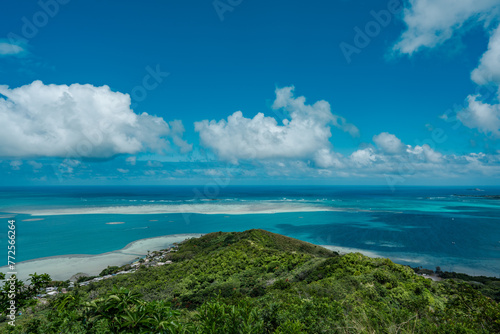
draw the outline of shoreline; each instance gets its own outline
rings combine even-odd
[[[500,278],[499,274],[492,269],[493,268],[498,267],[498,259],[482,260],[492,264],[492,266],[472,266],[477,263],[472,259],[455,258],[449,257],[445,258],[441,258],[430,255],[414,253],[393,253],[392,255],[385,252],[381,252],[333,245],[318,245],[343,255],[349,253],[353,253],[357,252],[372,258],[387,258],[397,264],[406,265],[412,267],[420,267],[433,270],[439,265],[444,271],[466,274],[470,276],[482,276]]]
[[[48,273],[52,280],[64,281],[78,273],[85,273],[92,276],[98,275],[101,271],[109,266],[121,266],[131,262],[137,258],[147,255],[147,251],[153,251],[163,249],[170,246],[174,243],[178,243],[190,238],[203,236],[199,233],[187,233],[185,234],[174,234],[136,240],[117,250],[99,254],[72,254],[52,256],[23,261],[16,264],[17,277],[22,280],[29,279],[29,274],[38,273]],[[0,272],[9,272],[8,266],[1,266]]]
[[[174,243],[178,243],[190,238],[198,238],[207,233],[184,233],[167,235],[136,240],[129,243],[121,249],[98,254],[68,254],[37,258],[16,263],[17,277],[22,280],[28,279],[31,273],[48,273],[52,280],[64,281],[78,273],[83,273],[93,276],[98,275],[101,271],[109,266],[121,266],[133,262],[136,258],[146,256],[148,251],[155,251],[169,247]],[[471,260],[466,262],[458,258],[451,262],[449,258],[445,260],[432,256],[415,253],[394,254],[354,248],[323,244],[318,246],[343,254],[358,252],[372,258],[387,258],[396,263],[412,267],[419,266],[429,269],[433,269],[438,265],[446,271],[466,274],[472,276],[498,277],[491,269],[486,266],[479,267],[467,266],[475,263]],[[9,272],[8,266],[1,266],[0,272]]]

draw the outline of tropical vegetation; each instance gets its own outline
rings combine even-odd
[[[417,274],[409,267],[396,264],[387,259],[371,258],[355,253],[340,255],[325,248],[262,230],[250,230],[237,233],[212,233],[196,239],[190,239],[180,244],[177,251],[168,253],[169,265],[153,267],[142,266],[134,273],[121,275],[80,287],[43,302],[24,304],[22,315],[16,319],[16,327],[10,326],[5,322],[0,325],[0,331],[16,333],[447,333],[500,333],[500,306],[495,298],[500,290],[497,279],[487,280],[489,297],[481,292],[486,283],[467,283],[468,277],[455,277],[436,282]],[[118,268],[111,267],[103,273],[117,272]]]

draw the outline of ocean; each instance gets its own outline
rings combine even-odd
[[[182,187],[152,186],[102,187],[20,187],[0,188],[0,216],[4,222],[0,227],[0,249],[5,249],[5,266],[7,261],[7,241],[8,221],[11,216],[16,220],[16,262],[73,254],[99,254],[118,250],[137,240],[175,234],[204,233],[219,231],[243,231],[256,227],[334,249],[341,252],[357,251],[370,256],[388,257],[397,263],[433,269],[439,265],[443,271],[453,271],[500,277],[500,187],[489,187],[474,189],[463,187],[399,187],[392,190],[388,187],[324,186],[240,186]]]

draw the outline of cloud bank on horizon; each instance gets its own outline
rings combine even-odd
[[[91,178],[94,166],[78,158],[97,158],[104,159],[124,155],[120,165],[110,171],[135,179],[145,176],[169,180],[201,177],[283,177],[288,178],[315,177],[372,177],[383,178],[391,185],[401,184],[409,177],[462,177],[474,173],[490,176],[498,173],[499,154],[470,153],[465,155],[443,154],[426,144],[412,146],[404,143],[394,134],[383,132],[373,136],[372,142],[348,155],[336,153],[331,142],[333,127],[356,137],[360,134],[358,128],[341,116],[333,114],[329,103],[323,100],[308,105],[304,96],[294,97],[294,87],[277,88],[273,109],[283,109],[289,112],[290,119],[283,119],[281,125],[272,117],[259,113],[252,118],[245,118],[240,110],[224,120],[206,120],[195,122],[194,126],[200,137],[200,144],[214,152],[217,158],[208,168],[196,161],[168,166],[156,160],[138,161],[136,154],[140,152],[163,151],[170,147],[167,137],[183,153],[191,152],[193,146],[182,139],[184,128],[181,121],[166,122],[162,118],[145,114],[137,115],[130,108],[130,96],[112,91],[107,86],[97,87],[90,85],[46,85],[37,81],[32,84],[13,89],[0,85],[0,93],[7,98],[0,100],[0,120],[9,127],[10,133],[0,134],[0,150],[1,155],[16,158],[10,161],[0,162],[0,166],[15,171],[32,170],[36,175],[45,168],[35,157],[57,157],[65,159],[51,168],[68,179],[84,176]],[[109,170],[98,176],[104,179],[110,178]]]

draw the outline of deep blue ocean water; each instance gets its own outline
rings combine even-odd
[[[5,263],[7,256],[7,222],[10,215],[16,219],[16,262],[51,256],[71,254],[97,254],[120,249],[132,241],[164,235],[184,233],[207,233],[217,231],[241,231],[253,228],[260,228],[321,245],[333,245],[344,249],[361,251],[367,254],[388,257],[399,263],[430,268],[438,266],[442,269],[495,276],[500,276],[500,188],[489,187],[478,190],[465,187],[410,187],[391,189],[387,187],[296,186],[268,187],[145,187],[64,187],[0,188],[0,216],[4,223],[0,224],[0,248],[5,249]],[[123,224],[107,224],[118,221]]]

